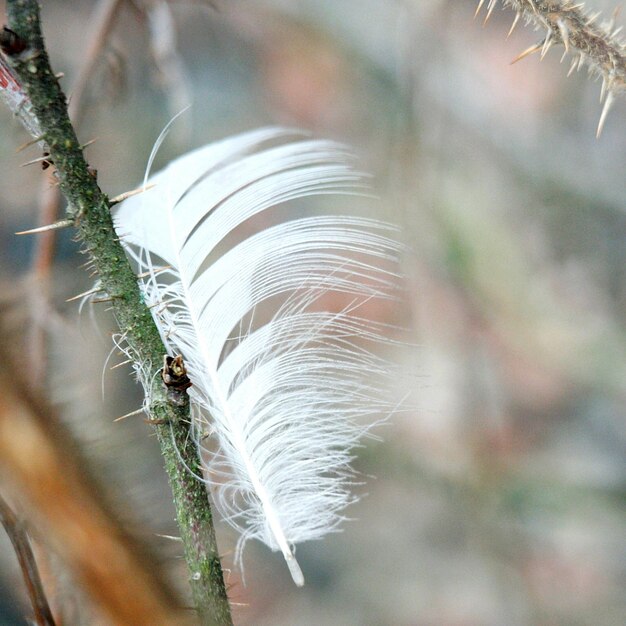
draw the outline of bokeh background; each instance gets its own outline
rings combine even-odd
[[[356,466],[368,479],[342,533],[297,548],[308,586],[295,589],[280,556],[255,543],[245,548],[245,586],[231,559],[237,537],[224,524],[218,527],[237,625],[489,626],[564,625],[617,626],[626,622],[625,410],[626,382],[626,100],[616,103],[600,139],[596,139],[600,87],[582,72],[566,79],[568,63],[559,64],[560,50],[551,51],[540,64],[537,54],[511,67],[508,62],[540,36],[522,27],[506,38],[514,14],[497,9],[486,26],[473,18],[474,0],[216,0],[212,2],[124,1],[89,78],[79,130],[81,141],[98,138],[86,153],[105,191],[114,195],[138,185],[153,141],[174,113],[191,104],[160,154],[159,163],[209,141],[269,123],[294,126],[353,145],[380,198],[380,217],[398,224],[408,252],[403,260],[407,297],[405,310],[380,312],[383,320],[406,325],[416,348],[401,357],[412,381],[415,410],[401,413],[358,453]],[[141,394],[125,367],[109,371],[113,323],[101,310],[81,313],[66,299],[91,287],[75,243],[63,232],[57,243],[48,302],[33,276],[34,240],[12,234],[34,225],[48,181],[38,166],[19,167],[37,152],[15,153],[28,138],[6,110],[0,110],[0,271],[2,298],[13,300],[27,337],[34,326],[46,332],[46,385],[64,420],[73,428],[122,511],[162,559],[173,582],[184,592],[186,575],[178,544],[161,536],[176,534],[171,501],[156,442],[140,416],[113,423],[114,418],[140,406]],[[43,24],[53,65],[69,93],[91,42],[97,2],[43,2]],[[2,624],[24,624],[25,600],[14,556],[4,535],[0,539],[2,593],[7,607]],[[99,623],[87,607],[73,623]],[[608,0],[588,0],[594,9],[613,10]]]

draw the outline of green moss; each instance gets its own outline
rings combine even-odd
[[[68,217],[75,221],[79,238],[90,255],[92,263],[98,273],[104,290],[113,297],[113,307],[120,329],[140,363],[161,363],[165,350],[156,327],[140,293],[135,276],[114,231],[109,201],[90,172],[67,113],[66,100],[50,67],[39,25],[39,6],[35,0],[9,0],[7,8],[10,28],[28,44],[27,53],[9,59],[31,100],[33,110],[38,119],[55,166],[61,190],[68,200]],[[232,624],[206,489],[187,468],[199,473],[197,452],[189,435],[189,407],[175,407],[168,403],[163,386],[157,383],[152,391],[151,414],[162,423],[155,426],[171,487],[194,599],[202,624],[220,626]]]

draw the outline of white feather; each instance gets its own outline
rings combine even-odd
[[[323,194],[363,194],[363,176],[352,169],[347,151],[333,142],[300,139],[284,143],[295,133],[280,129],[262,129],[206,146],[178,159],[148,181],[155,186],[123,202],[116,214],[116,226],[140,272],[149,272],[140,284],[170,354],[182,354],[193,385],[189,390],[194,416],[193,426],[217,505],[225,520],[241,532],[238,555],[248,539],[255,538],[282,552],[297,585],[305,583],[292,546],[335,530],[344,518],[341,511],[354,499],[350,492],[352,451],[373,420],[394,406],[381,382],[391,373],[388,364],[370,351],[372,342],[384,341],[384,327],[358,314],[367,300],[397,297],[397,279],[391,268],[399,251],[386,224],[358,217],[320,215],[298,216],[290,205],[288,218],[232,244],[229,239],[245,222],[278,205],[307,196]],[[348,306],[338,312],[320,310],[322,295],[349,294]],[[157,272],[157,256],[168,266]],[[218,444],[205,444],[207,431]]]

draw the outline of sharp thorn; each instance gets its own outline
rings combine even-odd
[[[593,24],[601,14],[600,12],[596,12],[588,16],[586,24],[589,26]]]
[[[115,335],[117,335],[116,340],[118,343],[126,340],[126,338],[130,329],[128,329],[123,332],[124,333],[118,334],[116,331]],[[118,354],[126,354],[123,351]]]
[[[35,164],[41,163],[45,161],[50,161],[51,157],[49,155],[45,155],[32,160],[31,160],[20,165],[22,166],[19,167],[26,167]]]
[[[557,20],[557,24],[565,49],[565,53],[569,53],[570,48],[569,43],[569,34],[567,26],[563,20]]]
[[[543,42],[531,46],[525,50],[516,57],[510,62],[510,66],[518,62],[541,49],[543,45]]]
[[[567,74],[567,77],[570,77],[576,68],[577,66],[577,60],[575,59],[573,59],[569,70]]]
[[[110,369],[111,371],[116,369],[133,362],[133,359],[129,359],[110,367]]]
[[[62,78],[66,75],[65,74],[64,72],[59,72],[55,74],[55,77],[57,80]]]
[[[74,221],[67,219],[48,225],[28,230],[16,232],[15,235],[23,235],[36,234],[46,232],[51,230],[55,230],[69,227],[74,225]]]
[[[167,309],[171,303],[175,301],[176,300],[172,299],[168,301],[159,300],[146,308],[151,309],[162,305],[163,307],[162,311],[163,310]]]
[[[91,300],[91,303],[105,303],[114,301],[115,298],[113,297],[104,297],[106,298],[101,298],[95,299],[95,298]]]
[[[545,39],[542,47],[540,56],[540,60],[543,60],[553,43],[552,33],[553,32],[549,31]]]
[[[155,275],[172,268],[172,266],[168,265],[157,268],[156,268],[152,271],[147,271],[137,275],[137,279],[142,279],[154,273]]]
[[[479,0],[479,2],[474,15],[474,20],[477,17],[481,9],[484,4],[485,0]]]
[[[181,537],[178,537],[170,535],[155,533],[156,536],[162,538],[178,542],[182,542],[183,541]]]
[[[19,153],[28,148],[44,140],[45,136],[46,135],[42,135],[40,136],[35,138],[21,145],[17,148],[16,153]]]
[[[133,190],[123,193],[110,199],[110,204],[116,204],[128,198],[153,188],[155,185],[155,183],[151,183],[145,186],[142,186]]]
[[[145,412],[143,407],[139,409],[126,414],[122,416],[118,417],[113,420],[114,422],[118,422],[129,417],[131,417],[135,415],[138,415]]]
[[[488,7],[486,16],[483,22],[483,27],[486,25],[492,14],[497,2],[497,0],[490,0]]]
[[[83,150],[87,147],[95,143],[98,139],[98,137],[97,137],[88,141],[80,146],[80,149]]]
[[[599,138],[602,132],[609,111],[613,103],[614,98],[612,90],[611,92],[610,90],[606,98],[599,122],[597,131],[596,138]]]
[[[66,302],[72,302],[83,298],[93,294],[98,293],[103,291],[103,289],[99,288],[94,288],[87,291],[67,299]]]
[[[514,20],[510,29],[507,35],[507,39],[511,36],[515,29],[519,21],[521,15],[522,14],[518,12],[515,16]]]

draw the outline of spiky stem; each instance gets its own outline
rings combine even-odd
[[[591,14],[584,10],[582,3],[577,3],[571,0],[500,0],[503,6],[511,8],[516,14],[514,27],[522,16],[528,24],[533,24],[536,29],[543,31],[545,35],[542,42],[521,54],[517,60],[533,52],[540,51],[543,57],[553,44],[563,44],[566,52],[572,55],[571,71],[585,65],[592,74],[602,79],[602,95],[605,102],[598,129],[600,133],[610,107],[616,96],[626,94],[626,45],[619,35],[620,29],[615,29],[614,18],[598,23],[599,14]],[[487,4],[488,17],[498,3],[498,0],[490,0]],[[480,0],[479,9],[485,4],[485,0]]]
[[[155,370],[162,362],[165,350],[149,310],[142,301],[135,276],[114,231],[109,200],[99,187],[94,174],[88,167],[79,142],[68,116],[66,99],[50,66],[40,27],[39,6],[37,0],[9,0],[7,7],[9,26],[23,44],[23,49],[15,52],[5,50],[10,64],[22,84],[41,128],[42,136],[56,169],[60,187],[68,202],[67,215],[75,223],[78,234],[98,273],[102,287],[112,299],[115,316],[131,352],[141,364],[153,364]],[[220,626],[232,624],[207,494],[204,485],[194,477],[202,473],[198,456],[189,433],[189,406],[177,407],[169,402],[159,376],[155,376],[149,410],[152,416],[173,493],[175,509],[189,571],[193,598],[203,625]]]

